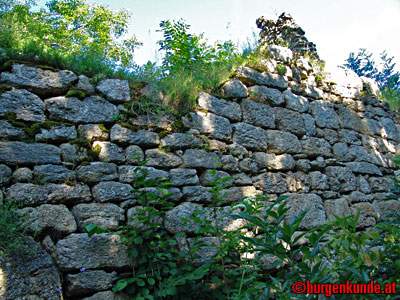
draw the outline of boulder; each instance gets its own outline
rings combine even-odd
[[[219,162],[220,164],[220,159],[218,155],[214,153],[203,151],[205,150],[187,149],[183,155],[184,165],[190,168],[201,168],[214,169]]]
[[[111,201],[120,202],[126,200],[133,199],[134,195],[131,190],[133,189],[131,185],[118,182],[110,181],[104,181],[106,182],[101,182],[92,188],[92,192],[94,199],[98,202],[106,202]]]
[[[80,296],[89,295],[98,292],[113,288],[113,284],[117,278],[117,273],[115,272],[108,273],[102,270],[86,270],[76,274],[67,274],[66,279],[66,283],[67,287],[66,289],[66,293],[69,297],[76,296]],[[106,299],[105,297],[101,300]]]
[[[99,83],[96,88],[96,89],[100,92],[108,99],[112,101],[119,102],[126,102],[130,101],[130,93],[129,84],[127,80],[113,79],[104,79],[99,82]]]
[[[128,257],[125,249],[121,242],[120,236],[113,234],[96,234],[90,237],[86,233],[76,234],[74,233],[58,241],[56,245],[56,255],[55,260],[60,269],[66,271],[70,270],[74,272],[83,268],[90,269],[110,268],[119,269],[127,268],[132,264]]]
[[[1,82],[28,89],[41,96],[46,97],[56,95],[60,95],[66,92],[78,78],[73,72],[66,70],[62,70],[57,72],[50,70],[45,70],[40,68],[32,67],[21,64],[13,64],[11,72],[5,72],[1,73]]]
[[[28,233],[40,235],[44,234],[53,235],[57,237],[63,236],[69,234],[77,230],[77,225],[74,218],[72,214],[65,205],[57,205],[43,204],[36,208],[28,207],[21,209],[17,212],[24,220],[23,226],[27,229]]]
[[[248,149],[257,150],[262,151],[267,149],[268,145],[268,137],[266,131],[258,127],[250,125],[246,123],[236,123],[234,126],[233,142],[238,144]]]
[[[113,163],[97,162],[93,162],[88,165],[79,167],[77,171],[77,177],[80,181],[91,184],[100,182],[101,181],[110,181],[114,180],[118,178],[117,170],[117,166]]]
[[[243,98],[247,97],[247,89],[245,85],[241,82],[239,80],[233,79],[235,80],[230,80],[223,85],[222,89],[223,95],[229,98]]]
[[[12,164],[23,165],[55,164],[61,164],[61,150],[57,147],[53,145],[43,144],[42,143],[28,144],[20,142],[0,142],[0,163],[3,162]]]
[[[275,116],[272,108],[265,104],[254,102],[245,98],[242,102],[243,116],[243,121],[249,123],[253,125],[262,127],[267,128],[275,128]]]
[[[36,300],[45,299],[60,300],[64,299],[61,293],[61,281],[60,274],[50,255],[37,243],[30,237],[26,237],[23,245],[24,249],[31,249],[31,251],[26,251],[22,254],[18,253],[11,255],[0,256],[0,299]]]
[[[78,228],[81,232],[84,231],[85,226],[89,224],[95,224],[101,227],[105,227],[109,229],[116,229],[121,222],[125,221],[125,217],[124,210],[120,207],[115,204],[109,203],[82,203],[73,207],[72,210],[77,222]]]
[[[49,113],[49,117],[51,120],[75,123],[109,123],[113,121],[114,116],[118,115],[118,108],[101,97],[93,96],[88,97],[83,100],[73,97],[66,98],[68,97],[59,96],[61,97],[56,97],[45,100],[46,108]]]
[[[240,121],[242,112],[241,111],[240,105],[234,102],[216,98],[212,96],[207,93],[201,92],[199,95],[197,102],[199,106],[203,109],[207,110],[221,116],[225,117],[234,121]]]

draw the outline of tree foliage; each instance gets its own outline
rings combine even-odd
[[[358,53],[351,52],[344,65],[354,71],[360,76],[364,76],[375,79],[381,89],[382,98],[390,103],[394,109],[398,110],[400,107],[400,72],[394,70],[396,64],[393,61],[394,57],[389,57],[385,50],[380,55],[380,62],[378,66],[372,57],[372,53],[370,53],[365,49],[359,49]]]
[[[162,63],[164,71],[168,74],[172,73],[177,70],[182,69],[193,71],[197,69],[208,69],[214,67],[220,66],[227,63],[229,59],[233,57],[236,51],[236,49],[231,41],[227,41],[223,43],[217,43],[213,46],[209,45],[202,34],[197,35],[189,33],[190,25],[187,24],[182,20],[175,21],[165,20],[160,22],[161,31],[164,39],[159,41],[160,50],[165,52]]]
[[[11,57],[19,56],[33,58],[47,55],[60,58],[65,61],[72,61],[71,65],[83,63],[84,59],[111,67],[132,65],[132,56],[135,48],[140,44],[134,36],[126,37],[127,29],[130,16],[129,12],[125,10],[114,12],[102,5],[87,3],[83,0],[51,0],[47,2],[46,8],[34,9],[34,2],[30,1],[22,3],[11,0],[1,0],[0,17],[0,43],[9,53]]]
[[[360,76],[364,76],[375,79],[379,86],[381,90],[389,89],[396,90],[400,91],[400,72],[395,72],[394,68],[395,64],[393,61],[394,57],[389,57],[386,51],[380,54],[380,58],[381,62],[378,66],[372,57],[372,53],[370,53],[365,49],[360,49],[358,53],[351,52],[344,65],[349,68],[356,72]]]

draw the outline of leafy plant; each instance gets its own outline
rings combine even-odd
[[[18,207],[16,203],[11,200],[9,200],[4,203],[0,203],[0,256],[6,254],[13,254],[25,249],[24,248],[24,239],[22,235],[24,229],[21,218],[17,213]]]

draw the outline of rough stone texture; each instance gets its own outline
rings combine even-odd
[[[62,125],[60,126],[52,127],[52,128],[48,130],[43,128],[41,129],[41,133],[37,134],[36,133],[35,139],[36,141],[41,142],[61,142],[71,140],[77,138],[77,133],[74,126],[68,126]]]
[[[109,229],[116,229],[121,222],[125,221],[124,210],[118,206],[114,204],[110,203],[83,203],[77,205],[73,207],[72,211],[76,219],[79,231],[83,231],[84,227],[89,224],[95,224],[101,227],[105,227]]]
[[[307,98],[293,94],[293,93],[287,90],[288,91],[283,92],[284,98],[286,102],[286,108],[303,113],[308,111],[309,105]]]
[[[229,172],[235,172],[239,171],[238,162],[238,158],[235,157],[231,155],[223,155],[221,158],[221,164],[223,164],[222,169]]]
[[[333,191],[344,192],[348,192],[353,191],[356,189],[357,181],[356,183],[356,178],[349,168],[343,167],[342,167],[331,166],[326,168],[326,175],[328,176],[329,180],[330,187]]]
[[[268,48],[268,53],[275,59],[279,61],[281,61],[290,64],[292,60],[293,56],[293,52],[289,48],[281,46],[275,45],[268,45],[267,50]]]
[[[77,171],[77,177],[80,181],[91,184],[100,182],[101,181],[109,181],[114,180],[118,178],[117,170],[117,166],[113,163],[97,162],[93,162],[89,164],[91,165],[81,166]]]
[[[259,103],[254,102],[247,99],[242,100],[243,116],[243,121],[251,124],[256,126],[260,126],[266,128],[275,128],[275,117],[273,111],[271,107],[265,104]]]
[[[236,73],[236,77],[242,82],[243,82],[247,85],[251,85],[255,84],[260,85],[266,85],[268,81],[267,80],[261,73],[251,68],[242,66],[237,69]]]
[[[212,183],[215,179],[219,183],[223,183],[228,185],[232,185],[233,182],[232,179],[222,182],[221,179],[230,177],[230,174],[226,172],[222,171],[216,171],[215,173],[212,171],[205,171],[200,177],[200,181],[203,186],[212,186],[211,182]]]
[[[246,123],[238,123],[234,125],[233,142],[250,149],[257,150],[266,150],[268,145],[268,139],[267,132],[260,128],[250,125]]]
[[[345,199],[341,198],[339,199],[329,200],[325,200],[324,203],[325,210],[326,212],[328,222],[336,220],[335,215],[341,217],[343,217],[350,214],[351,212],[349,208],[348,203]]]
[[[78,127],[78,131],[79,137],[85,139],[89,140],[106,141],[109,137],[109,133],[105,131],[102,128],[99,124],[86,124],[84,125],[79,125]]]
[[[105,292],[101,292],[97,293],[90,297],[87,297],[81,300],[126,300],[130,299],[126,296],[118,294],[118,295],[115,294],[111,291],[103,291]]]
[[[75,123],[103,123],[112,122],[114,116],[118,114],[118,110],[116,106],[102,98],[97,96],[91,96],[82,100],[72,97],[68,98],[61,96],[59,97],[52,98],[45,100],[46,108],[49,113],[49,119],[57,121],[63,121]]]
[[[8,166],[1,164],[0,167],[0,186],[8,184],[10,180],[12,175],[12,171]]]
[[[306,135],[311,136],[317,135],[316,134],[316,129],[315,120],[311,115],[307,114],[303,114],[302,117],[303,117],[305,129]]]
[[[17,183],[8,188],[6,196],[12,199],[18,203],[21,203],[25,205],[38,205],[46,203],[48,201],[48,197],[47,192],[44,186],[40,186],[28,183]]]
[[[387,215],[393,214],[394,211],[400,211],[400,201],[398,200],[386,200],[388,201],[377,202],[373,204],[373,205],[375,209],[378,213],[378,218],[381,218]]]
[[[24,244],[27,249],[33,249],[32,253],[28,253],[23,255],[19,254],[8,256],[0,256],[0,299],[15,300],[39,300],[43,299],[62,300],[62,296],[56,289],[61,286],[61,278],[56,266],[48,253],[30,237],[26,237]]]
[[[309,138],[302,140],[301,141],[302,148],[304,153],[311,157],[323,156],[324,157],[332,157],[331,147],[329,143],[325,140],[320,138],[309,137]]]
[[[293,195],[286,199],[288,209],[289,208],[287,220],[291,219],[290,217],[299,215],[302,211],[307,210],[308,211],[302,221],[301,221],[298,230],[309,230],[317,226],[323,225],[326,221],[326,217],[324,209],[323,201],[318,195],[312,194],[299,194],[297,195]]]
[[[79,75],[78,77],[78,81],[76,85],[75,84],[74,89],[79,90],[80,90],[84,91],[88,93],[92,93],[95,91],[93,85],[90,83],[89,78],[84,75]]]
[[[145,130],[141,130],[134,132],[129,129],[116,124],[111,129],[110,138],[112,142],[124,144],[132,144],[145,147],[151,147],[158,146],[160,143],[159,138],[157,134],[153,132]]]
[[[83,184],[70,185],[64,184],[50,184],[52,183],[44,185],[48,194],[48,203],[60,203],[73,204],[79,202],[87,202],[93,199],[92,198],[89,187]]]
[[[214,153],[203,151],[205,150],[199,150],[189,149],[187,150],[186,150],[183,156],[184,163],[186,167],[193,168],[204,168],[211,169],[216,168],[216,165],[220,163],[220,159],[218,155]]]
[[[314,171],[309,173],[310,185],[311,188],[315,190],[325,190],[329,189],[328,176],[318,171]]]
[[[357,203],[351,206],[351,214],[356,214],[360,210],[360,214],[359,219],[357,224],[357,228],[362,228],[370,226],[375,224],[376,222],[376,218],[378,218],[378,212],[377,212],[372,204],[365,202],[361,202],[363,203]]]
[[[274,170],[278,171],[291,170],[293,169],[295,165],[295,161],[292,156],[288,154],[278,155],[273,154],[269,154],[262,152],[256,152],[254,158],[257,164],[260,169],[266,168],[269,170]]]
[[[310,104],[312,113],[314,118],[315,118],[317,126],[321,127],[322,128],[329,128],[338,129],[340,125],[339,118],[335,111],[332,103],[321,100],[316,100],[318,101],[315,101]]]
[[[267,130],[267,134],[268,148],[269,151],[276,154],[287,153],[293,154],[302,152],[302,147],[297,137],[290,133],[282,131],[274,130]]]
[[[234,186],[223,190],[222,193],[222,198],[227,200],[228,203],[240,203],[244,197],[252,197],[263,193],[259,192],[254,186],[244,186],[238,187]],[[250,183],[246,183],[248,184],[252,184],[250,179]]]
[[[130,164],[138,164],[138,163],[143,161],[144,159],[144,155],[143,151],[140,147],[135,145],[131,145],[126,148],[125,151],[126,162]]]
[[[89,160],[88,150],[87,148],[79,147],[79,145],[75,145],[67,143],[65,143],[60,145],[62,161],[68,163],[74,167],[85,161]]]
[[[306,130],[303,117],[300,113],[296,112],[283,108],[276,108],[272,111],[274,112],[276,124],[278,129],[283,131],[287,131],[296,135],[300,137],[304,135],[306,132]]]
[[[2,141],[15,140],[20,140],[26,138],[26,136],[25,132],[21,129],[12,125],[6,121],[0,120],[0,138]]]
[[[243,98],[247,97],[247,89],[246,87],[241,81],[237,80],[230,80],[223,85],[222,90],[223,94],[227,97],[232,98]]]
[[[197,171],[194,169],[179,168],[175,169],[171,169],[169,172],[170,182],[175,186],[180,186],[195,185],[199,183],[199,179],[197,175]]]
[[[393,178],[389,177],[369,177],[367,185],[369,182],[370,191],[374,192],[381,192],[388,191],[392,186],[393,188],[394,184]]]
[[[279,90],[263,86],[259,86],[255,86],[249,87],[249,97],[253,100],[257,102],[264,103],[268,104],[272,106],[281,106],[285,101],[284,96]]]
[[[360,132],[361,132],[362,128],[362,122],[359,116],[353,111],[349,109],[342,105],[339,105],[338,114],[340,118],[341,122],[341,127],[355,131]]]
[[[202,134],[208,134],[212,137],[218,139],[226,140],[230,140],[232,132],[232,127],[230,124],[229,120],[223,117],[216,115],[212,113],[197,112],[195,113],[190,113],[191,121],[187,118],[183,118],[183,122],[187,127],[192,128],[199,130]]]
[[[34,166],[34,177],[36,181],[43,183],[64,183],[67,181],[75,181],[75,172],[68,169],[62,166],[58,165],[53,165],[50,164],[46,165]]]
[[[125,151],[121,148],[116,145],[116,144],[109,142],[103,142],[97,141],[93,143],[92,147],[96,150],[96,147],[100,147],[99,159],[105,162],[120,163],[124,163],[126,158],[125,155]]]
[[[242,112],[241,111],[240,105],[234,102],[228,101],[223,99],[219,99],[201,91],[198,98],[198,104],[201,108],[209,111],[221,116],[225,117],[234,121],[240,121]]]
[[[100,81],[96,88],[99,91],[103,94],[104,94],[106,98],[112,101],[121,102],[126,102],[130,100],[130,97],[129,84],[127,80],[111,79],[105,79]]]
[[[72,214],[65,205],[54,205],[44,204],[36,208],[28,207],[18,210],[18,214],[24,219],[24,227],[25,225],[29,233],[34,233],[39,235],[44,234],[55,235],[53,236],[59,237],[73,232],[77,230],[77,225],[74,218]]]
[[[365,162],[350,162],[346,163],[346,165],[350,170],[356,173],[366,174],[377,175],[382,176],[382,173],[378,167],[372,164]]]
[[[106,290],[112,288],[114,282],[117,278],[117,273],[115,272],[107,273],[101,270],[89,270],[74,274],[68,274],[66,277],[66,286],[67,284],[66,294],[69,296],[82,296],[91,294],[97,292]]]
[[[263,72],[261,75],[265,78],[266,82],[265,84],[268,86],[275,88],[277,88],[283,90],[287,88],[288,88],[288,82],[283,76],[279,74],[275,74],[267,72]]]
[[[392,120],[388,118],[381,118],[380,120],[381,126],[382,124],[383,129],[381,132],[380,136],[384,138],[392,139],[398,141],[399,139],[399,137],[397,131],[396,126]]]
[[[199,210],[203,207],[199,204],[188,202],[184,202],[166,213],[166,218],[164,224],[167,230],[173,233],[182,232],[194,233],[196,229],[200,226],[192,220],[189,220],[189,222],[185,223],[180,219],[185,218],[189,219],[196,210]],[[244,225],[244,220],[233,220],[229,217],[232,213],[230,207],[223,207],[218,209],[216,215],[216,219],[218,219],[218,223],[221,228],[225,230],[230,231],[237,229]],[[216,221],[214,217],[214,213],[213,208],[202,208],[206,212],[200,217],[210,221],[211,221],[210,226],[216,226]]]
[[[11,84],[31,90],[35,93],[43,96],[56,95],[66,92],[71,85],[78,79],[76,75],[70,71],[64,70],[56,72],[49,70],[44,70],[39,68],[31,67],[21,64],[13,64],[11,73],[7,72],[1,73],[1,82]]]
[[[261,190],[268,194],[279,193],[285,193],[287,190],[287,182],[285,181],[283,176],[279,173],[265,173],[260,175],[253,178],[252,178],[254,185],[257,189]]]
[[[147,162],[147,166],[168,167],[176,167],[182,164],[183,162],[182,158],[178,156],[171,153],[166,153],[157,149],[150,149],[145,152]]]
[[[208,203],[211,201],[212,194],[210,193],[209,192],[210,188],[209,187],[197,186],[184,186],[182,190],[185,201],[193,202]]]
[[[87,269],[112,268],[125,268],[130,265],[130,261],[125,250],[120,241],[120,237],[117,235],[97,234],[90,237],[85,233],[80,234],[72,234],[57,242],[56,258],[55,259],[60,269],[76,271],[83,267]]]
[[[0,142],[0,163],[7,163],[21,165],[27,165],[50,164],[61,164],[61,157],[60,159],[61,152],[59,148],[55,146],[51,145],[38,143],[36,144],[28,144],[20,142]]]
[[[171,149],[184,149],[192,147],[195,148],[195,147],[199,147],[203,144],[201,140],[194,136],[189,134],[183,133],[172,133],[162,139],[160,145],[163,147],[168,147]]]
[[[92,193],[95,200],[99,202],[103,202],[114,201],[119,202],[130,199],[134,199],[134,195],[132,192],[132,187],[131,185],[118,182],[110,181],[104,181],[106,182],[101,182],[92,188]]]
[[[142,170],[147,173],[145,177],[145,180],[153,179],[157,179],[168,178],[169,175],[168,172],[156,169],[152,167],[146,167],[126,166],[119,166],[118,169],[119,176],[119,180],[120,182],[129,183],[133,183],[136,178],[140,176],[142,176],[142,174],[140,170]]]

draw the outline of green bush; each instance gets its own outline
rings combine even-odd
[[[91,5],[82,0],[51,0],[46,3],[47,9],[33,10],[31,2],[21,3],[11,0],[3,0],[0,12],[0,42],[6,53],[2,60],[13,59],[33,61],[52,65],[58,68],[67,68],[79,73],[91,75],[98,73],[114,74],[120,65],[124,67],[133,67],[132,57],[134,50],[139,44],[135,37],[125,37],[129,19],[129,13],[123,10],[114,12],[102,5]]]

